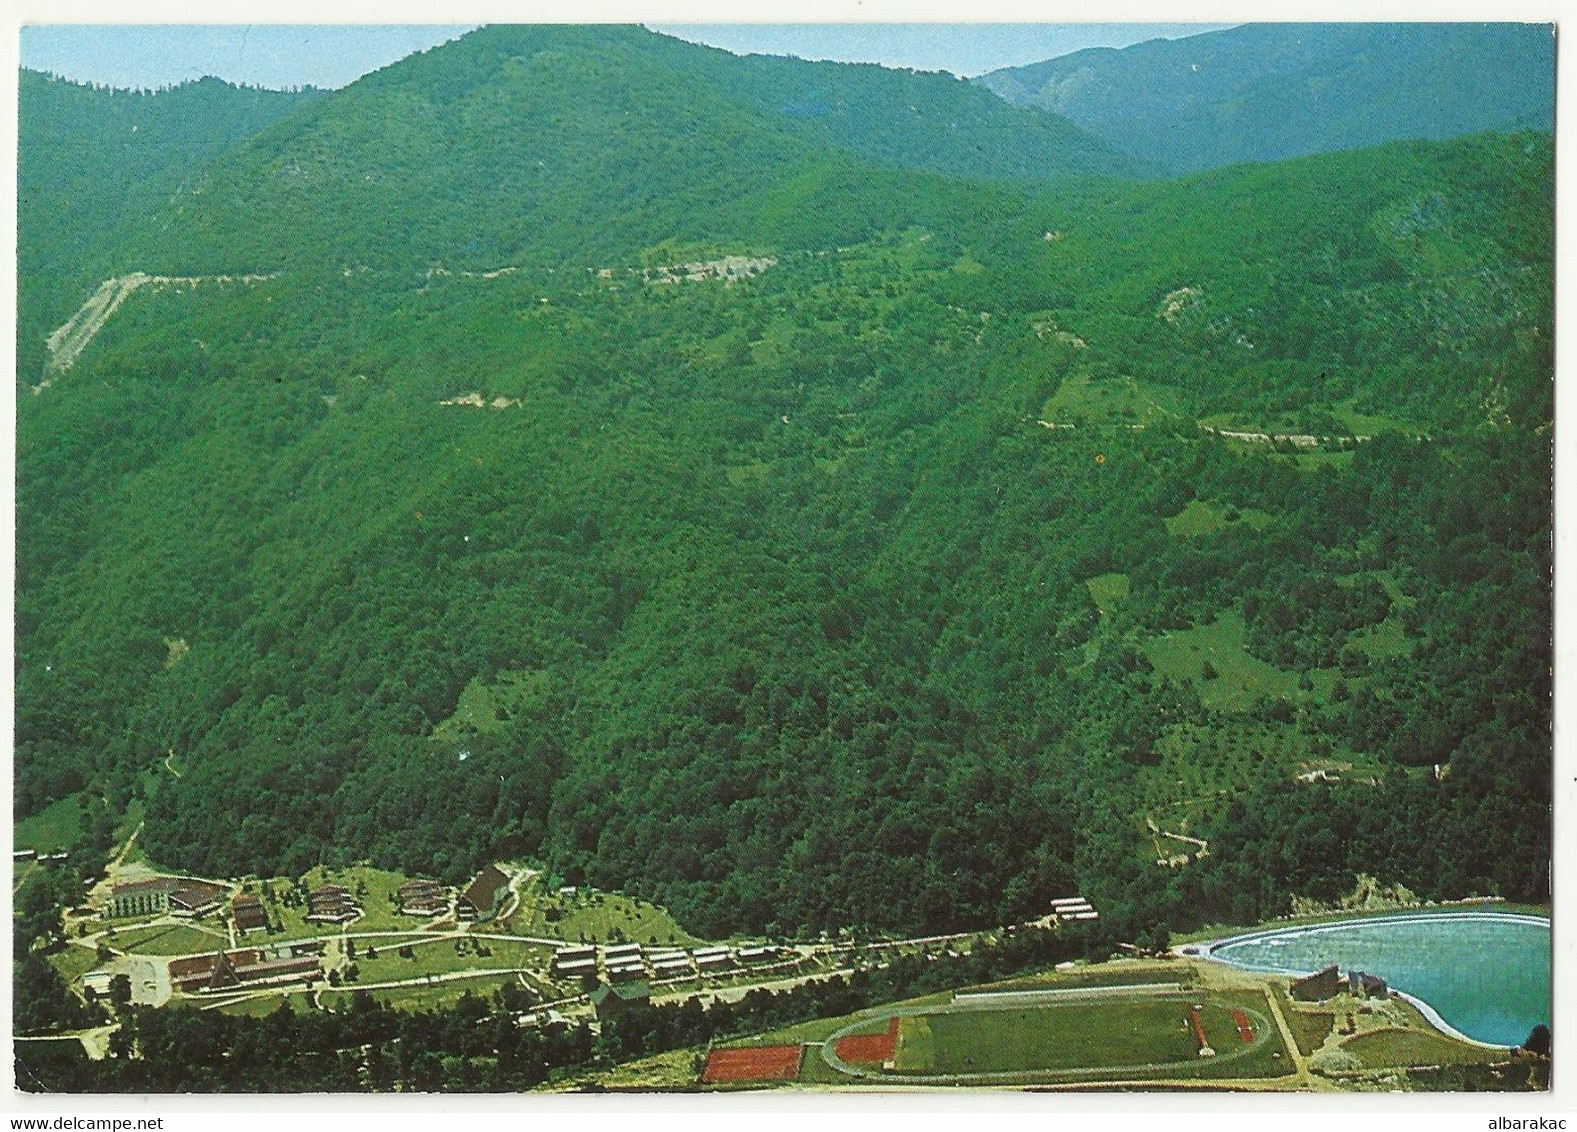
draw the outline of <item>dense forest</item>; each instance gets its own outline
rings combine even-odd
[[[44,361],[43,338],[74,311],[103,278],[124,269],[122,242],[128,229],[157,209],[203,167],[322,92],[309,89],[291,92],[234,86],[212,77],[158,91],[132,91],[82,85],[24,69],[19,74],[17,175],[19,240],[18,247],[18,374],[35,376]]]
[[[1255,922],[1301,897],[1338,898],[1364,872],[1430,897],[1548,898],[1551,701],[1552,150],[1547,133],[1412,142],[1158,181],[1053,116],[1010,108],[950,78],[730,57],[625,29],[488,29],[295,107],[116,235],[106,273],[274,274],[263,282],[143,285],[49,389],[18,392],[15,807],[19,819],[81,794],[146,819],[140,845],[160,864],[208,875],[287,873],[358,859],[456,881],[496,857],[533,858],[563,880],[626,890],[665,904],[693,931],[793,933],[857,925],[925,930],[1017,921],[1076,889],[1094,898],[1119,939],[1162,923]],[[734,257],[753,265],[735,277],[669,281],[656,269]],[[1158,830],[1207,840],[1209,855],[1163,868]],[[914,121],[893,132],[841,107],[912,104]]]

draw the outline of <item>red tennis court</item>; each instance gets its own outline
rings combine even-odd
[[[706,1066],[701,1077],[702,1084],[794,1080],[798,1075],[803,1048],[800,1044],[779,1046],[724,1048],[709,1051]]]
[[[838,1058],[849,1063],[884,1063],[894,1059],[899,1018],[895,1016],[890,1019],[886,1033],[847,1036],[836,1041],[835,1052]]]

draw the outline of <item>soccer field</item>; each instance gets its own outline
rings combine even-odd
[[[968,1004],[901,1016],[893,1059],[894,1076],[919,1078],[996,1078],[1020,1075],[1169,1078],[1278,1076],[1291,1067],[1262,995],[1220,997],[1187,993],[1158,996],[1116,996],[985,1008]],[[1202,1057],[1191,1019],[1194,1004],[1200,1005],[1199,1020],[1212,1055]]]

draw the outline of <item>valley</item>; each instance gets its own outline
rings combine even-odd
[[[1317,1072],[1284,975],[1225,974],[1168,944],[1212,924],[1270,925],[1315,908],[1550,902],[1554,141],[1546,129],[1456,132],[1171,175],[1067,121],[944,74],[732,55],[631,27],[485,27],[333,91],[275,100],[222,83],[125,99],[40,75],[24,87],[21,303],[17,349],[14,823],[15,1033],[91,1035],[87,1067],[38,1066],[130,1090],[506,1090],[643,1080],[666,1087],[1094,1087],[1369,1088],[1385,1081],[1526,1087],[1543,1062],[1469,1056],[1394,1003],[1330,1042],[1353,1077]],[[118,150],[84,200],[150,199],[55,220],[91,169],[49,163],[64,133],[112,137],[171,115],[216,141],[190,152]],[[1171,988],[1085,999],[1061,991],[1137,968]],[[801,1034],[710,1070],[704,1052],[800,1027]],[[1074,1058],[1065,1034],[1111,1024],[1100,1065]],[[132,1053],[191,1044],[220,1053],[189,1066]],[[1414,1055],[1444,1048],[1449,1072],[1429,1078]],[[1054,914],[1076,897],[1091,919]]]

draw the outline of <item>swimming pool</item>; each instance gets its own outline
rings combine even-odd
[[[1305,975],[1335,962],[1344,974],[1354,968],[1381,976],[1393,987],[1426,1004],[1445,1026],[1472,1040],[1502,1046],[1521,1045],[1534,1025],[1551,1023],[1551,927],[1548,918],[1500,912],[1453,912],[1369,917],[1256,931],[1198,947],[1198,953],[1253,972]]]

